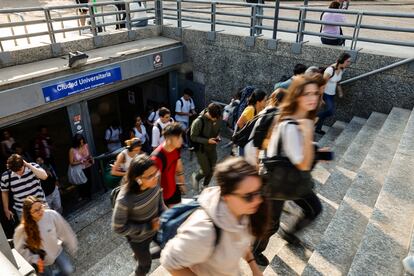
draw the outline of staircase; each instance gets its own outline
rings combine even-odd
[[[288,244],[276,234],[271,239],[268,247],[264,253],[271,261],[270,265],[263,270],[265,275],[405,275],[401,261],[410,252],[414,255],[414,235],[413,231],[414,215],[414,112],[395,107],[388,115],[373,112],[368,119],[355,117],[348,123],[338,121],[331,127],[326,129],[326,134],[319,139],[320,146],[329,146],[335,153],[335,161],[318,164],[314,170],[315,189],[323,205],[323,212],[315,222],[298,234],[302,243],[299,247]],[[77,268],[77,275],[128,275],[133,272],[134,264],[131,251],[124,239],[111,232],[110,225],[111,208],[107,199],[108,195],[103,195],[101,201],[92,205],[84,212],[69,219],[77,232],[81,249],[75,261]],[[288,203],[282,218],[282,224],[291,223],[292,217],[289,213],[298,213],[298,208],[292,203]],[[158,260],[153,261],[151,276],[169,275],[159,264]],[[184,155],[184,165],[192,172],[195,161]],[[240,265],[244,276],[251,274],[246,263],[241,260]],[[221,158],[227,155],[228,149],[221,148],[218,153]]]

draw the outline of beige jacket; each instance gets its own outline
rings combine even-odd
[[[161,254],[161,264],[167,269],[180,269],[188,267],[196,274],[202,276],[232,276],[239,275],[239,264],[240,260],[248,251],[253,238],[249,233],[248,228],[249,221],[248,217],[244,217],[240,222],[231,214],[229,209],[220,196],[220,187],[212,187],[204,190],[199,199],[200,205],[204,208],[195,211],[179,229],[176,236],[168,242]],[[215,248],[216,234],[212,221],[221,229],[221,236],[218,244]]]

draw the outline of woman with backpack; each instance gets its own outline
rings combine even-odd
[[[251,95],[248,100],[248,105],[243,111],[238,119],[236,124],[235,133],[239,130],[240,130],[260,112],[265,108],[266,104],[267,95],[266,92],[260,89],[255,89]],[[239,156],[244,156],[244,148],[240,147],[238,147]]]
[[[321,15],[320,20],[329,23],[334,24],[338,24],[345,23],[346,21],[345,15],[341,13],[329,12],[323,12]],[[325,24],[320,27],[320,33],[329,35],[342,36],[343,32],[341,26],[337,25],[329,25]],[[327,37],[321,36],[321,40],[322,44],[331,45],[345,45],[345,39],[343,38]],[[341,3],[334,1],[329,4],[329,9],[340,9]]]
[[[321,129],[326,118],[334,115],[335,109],[335,96],[338,91],[338,95],[341,99],[343,96],[343,92],[341,87],[339,83],[342,79],[343,73],[346,68],[350,66],[351,62],[351,56],[347,53],[342,53],[339,57],[336,63],[328,67],[324,70],[323,77],[327,83],[324,89],[323,100],[326,106],[324,111],[322,111],[317,114],[318,120],[315,128],[315,132],[324,136],[325,132]]]
[[[215,175],[218,186],[204,189],[198,200],[201,206],[180,226],[175,237],[168,241],[161,254],[161,263],[173,276],[188,275],[207,275],[222,276],[239,275],[239,263],[241,258],[245,259],[250,267],[254,276],[262,275],[250,250],[253,237],[260,237],[267,228],[267,206],[262,197],[262,182],[257,170],[243,159],[234,157],[226,160],[216,166]]]
[[[73,255],[77,249],[77,240],[75,234],[69,225],[60,214],[53,210],[46,209],[43,200],[33,196],[28,196],[23,203],[22,219],[20,225],[16,228],[13,240],[15,248],[26,260],[35,267],[37,272],[41,275],[54,275],[52,264],[56,266],[60,269],[60,275],[71,275],[74,271],[73,266],[68,256],[64,251],[63,246]]]
[[[126,148],[118,154],[115,162],[111,169],[111,174],[114,176],[118,176],[122,177],[127,174],[126,173],[128,169],[133,158],[137,155],[143,152],[141,151],[142,147],[142,143],[140,139],[138,138],[133,138],[129,140],[125,140]]]
[[[155,237],[159,228],[159,217],[166,207],[163,201],[162,191],[158,182],[160,173],[152,159],[144,153],[133,158],[127,172],[127,174],[124,178],[119,193],[116,198],[112,220],[112,229],[120,235],[125,236],[134,253],[135,259],[139,262],[134,273],[138,276],[145,275],[150,271],[152,259],[150,248],[150,244]]]
[[[289,229],[280,229],[280,236],[292,244],[297,244],[299,241],[294,234],[310,224],[322,212],[322,204],[312,189],[313,184],[310,173],[314,163],[315,155],[313,123],[321,102],[321,88],[325,82],[321,74],[310,77],[305,75],[294,79],[279,108],[279,114],[275,119],[276,126],[271,130],[271,134],[267,150],[266,157],[263,161],[265,171],[266,193],[270,199],[269,204],[271,208],[271,224],[264,238],[256,241],[253,250],[257,263],[264,266],[268,265],[269,261],[262,253],[265,249],[271,236],[278,230],[280,217],[285,200],[293,200],[302,209],[304,216],[296,221]]]

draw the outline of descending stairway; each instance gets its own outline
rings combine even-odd
[[[270,265],[263,270],[265,275],[405,275],[401,261],[411,251],[414,255],[414,235],[413,231],[414,215],[414,111],[395,108],[387,115],[374,112],[368,119],[355,117],[348,123],[338,122],[326,129],[326,134],[319,139],[320,146],[329,146],[335,153],[335,161],[318,164],[312,174],[315,181],[315,189],[323,205],[324,211],[315,222],[298,234],[302,242],[301,246],[293,246],[287,243],[276,234],[271,239],[268,247],[264,253],[271,261]],[[79,269],[77,275],[129,275],[133,270],[134,264],[128,244],[120,237],[112,233],[109,227],[111,211],[108,201],[104,201],[89,207],[87,212],[80,213],[70,219],[78,234],[81,245],[80,253],[76,261]],[[287,212],[282,215],[282,224],[289,224],[293,219],[289,213],[299,213],[293,202],[286,205]],[[151,275],[157,276],[169,275],[158,263],[154,261]],[[242,275],[251,275],[246,262],[240,261]],[[184,164],[191,168],[195,162],[185,157]],[[227,149],[222,149],[220,156],[226,156]]]

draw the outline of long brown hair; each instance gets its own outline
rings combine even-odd
[[[316,84],[320,90],[320,94],[318,106],[316,109],[309,112],[307,118],[313,120],[315,119],[318,111],[321,104],[322,92],[321,88],[326,82],[321,74],[315,74],[311,76],[306,75],[297,77],[293,80],[286,93],[280,106],[280,111],[279,122],[285,118],[293,115],[297,111],[298,107],[298,98],[303,95],[305,87],[310,84]]]
[[[39,203],[43,204],[43,201],[33,196],[29,196],[23,201],[22,223],[27,236],[26,243],[27,246],[32,249],[40,249],[41,245],[41,239],[39,229],[37,223],[33,218],[31,214],[31,209],[34,203]]]
[[[244,179],[249,176],[260,177],[256,168],[250,164],[244,159],[240,157],[231,157],[220,163],[216,165],[215,176],[217,183],[221,190],[221,196],[227,195],[233,193],[237,189],[240,182]],[[249,216],[250,218],[250,230],[251,234],[258,238],[262,237],[265,233],[267,229],[269,219],[268,206],[267,202],[264,198],[263,201],[260,205],[256,213]]]

